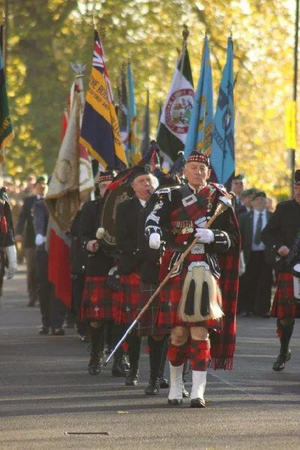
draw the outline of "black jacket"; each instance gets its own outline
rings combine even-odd
[[[18,221],[16,229],[16,235],[24,235],[24,248],[35,248],[35,234],[33,222],[33,207],[34,203],[39,199],[35,195],[26,198],[19,214]]]
[[[96,239],[96,233],[99,226],[99,221],[102,205],[102,199],[97,199],[97,200],[89,202],[83,206],[81,214],[79,229],[79,234],[82,247],[87,254],[86,265],[86,276],[106,276],[113,265],[114,259],[105,253],[100,244],[99,250],[95,253],[88,252],[86,248],[88,241]]]
[[[149,249],[148,240],[145,235],[145,222],[150,210],[146,207],[144,208],[136,196],[131,199],[125,201],[119,204],[117,208],[116,225],[115,229],[117,246],[120,252],[119,269],[119,274],[129,274],[138,269],[140,273],[142,282],[153,284],[158,283],[159,275],[159,269],[160,251]]]
[[[278,204],[274,213],[267,224],[267,225],[262,231],[261,238],[269,251],[272,247],[276,252],[282,246],[291,247],[296,236],[298,230],[300,230],[300,205],[294,200],[288,200]]]
[[[115,228],[116,241],[117,247],[120,252],[119,269],[120,274],[129,274],[139,267],[143,261],[143,259],[138,249],[138,231],[139,227],[138,220],[140,210],[143,208],[138,198],[135,196],[131,199],[129,199],[121,203],[117,207],[117,211],[116,215]]]
[[[143,262],[140,267],[141,269],[141,279],[144,283],[153,284],[158,284],[159,280],[160,258],[160,250],[154,250],[149,247],[148,240],[145,234],[145,225],[146,219],[152,209],[146,207],[139,211],[139,217],[138,243],[139,252],[143,258]]]
[[[71,271],[73,275],[83,274],[85,273],[85,269],[87,258],[87,251],[83,250],[80,240],[80,223],[82,211],[80,209],[76,215],[71,227],[70,233],[71,237],[71,246],[70,259]]]

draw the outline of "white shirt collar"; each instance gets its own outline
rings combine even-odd
[[[205,186],[206,188],[207,183],[205,181],[205,184],[201,186],[201,187],[197,189],[193,187],[188,183],[188,184],[190,188],[194,193],[195,194],[196,194],[201,191]]]
[[[143,207],[145,207],[146,203],[146,201],[141,199],[139,199],[140,202]]]

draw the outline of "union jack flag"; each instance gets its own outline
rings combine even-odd
[[[123,168],[127,166],[127,160],[123,143],[121,137],[113,97],[112,89],[106,65],[104,49],[99,38],[98,32],[94,29],[94,37],[93,60],[91,75],[87,92],[81,130],[80,142],[97,161],[105,168],[108,166],[113,167]]]
[[[101,74],[105,77],[107,89],[108,99],[112,104],[114,102],[112,89],[109,77],[105,60],[105,54],[104,49],[100,40],[97,30],[94,30],[94,44],[93,63],[93,67],[101,72]]]

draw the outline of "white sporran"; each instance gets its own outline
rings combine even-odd
[[[189,267],[184,283],[180,302],[178,308],[178,314],[181,320],[185,322],[197,322],[212,319],[218,319],[223,316],[223,312],[221,306],[217,301],[222,297],[218,295],[219,289],[215,278],[210,271],[207,263],[202,261],[200,262],[193,262]]]

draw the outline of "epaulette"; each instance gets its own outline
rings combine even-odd
[[[229,196],[229,194],[224,185],[223,184],[215,183],[209,183],[212,185],[219,191],[222,195]]]
[[[102,199],[100,198],[98,198],[94,200],[91,200],[87,202],[83,205],[83,208],[90,207],[88,206],[98,205],[101,201]]]

